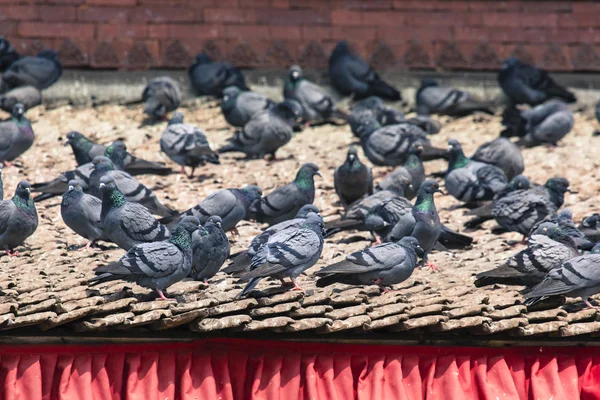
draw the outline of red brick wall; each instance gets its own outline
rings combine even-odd
[[[368,60],[379,68],[422,69],[496,69],[503,58],[513,54],[551,70],[600,70],[600,5],[590,1],[451,0],[0,0],[0,34],[10,39],[19,51],[29,55],[46,46],[57,49],[65,65],[75,67],[112,68],[186,67],[198,51],[205,49],[217,58],[229,60],[238,65],[254,67],[285,67],[296,62],[308,67],[325,67],[329,53],[337,40],[346,39]]]

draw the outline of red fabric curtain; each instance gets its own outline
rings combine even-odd
[[[600,351],[595,348],[569,348],[535,347],[500,349],[486,348],[352,345],[218,339],[191,342],[191,343],[136,345],[110,345],[6,346],[0,347],[0,398],[9,400],[66,399],[106,400],[119,399],[154,400],[223,399],[277,399],[281,400],[302,399],[335,400],[358,399],[438,399],[445,400],[486,399],[600,399]]]

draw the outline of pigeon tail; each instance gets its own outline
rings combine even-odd
[[[438,239],[441,244],[448,249],[463,249],[472,245],[473,241],[473,238],[467,235],[462,234],[452,230],[444,225],[442,225],[442,230]]]
[[[398,101],[402,99],[401,93],[396,89],[388,84],[384,81],[380,79],[376,79],[371,85],[371,94],[379,97],[386,100],[394,101]]]
[[[514,285],[522,285],[530,287],[539,283],[539,279],[524,274],[506,265],[504,265],[493,269],[477,274],[475,284],[476,287],[481,287],[495,284]]]
[[[223,272],[231,275],[235,275],[244,272],[248,272],[252,259],[246,250],[235,257],[229,265],[221,270]]]
[[[423,145],[423,151],[421,157],[422,161],[429,161],[439,159],[449,159],[449,153],[447,149],[443,149],[434,147],[429,145]]]
[[[252,291],[260,281],[263,277],[257,277],[249,280],[247,284],[244,288],[235,298],[238,299],[244,296]]]

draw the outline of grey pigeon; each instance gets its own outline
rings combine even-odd
[[[184,279],[189,273],[192,267],[192,234],[199,228],[199,221],[193,217],[186,217],[180,223],[168,241],[138,244],[128,249],[127,253],[117,261],[105,266],[101,266],[94,269],[97,276],[88,280],[89,285],[119,279],[130,281],[135,281],[138,285],[155,290],[162,300],[170,300],[164,296],[163,291],[171,285]]]
[[[184,115],[180,112],[175,112],[169,121],[167,126],[160,139],[160,146],[162,151],[173,161],[181,166],[181,173],[185,175],[185,165],[192,168],[189,178],[193,177],[195,168],[208,162],[215,164],[220,164],[219,156],[212,150],[204,132],[200,129],[192,125],[184,123]]]
[[[373,193],[373,181],[372,172],[370,168],[362,163],[358,156],[356,148],[349,147],[345,162],[334,170],[334,188],[341,202],[344,207],[365,196]]]
[[[105,233],[101,218],[102,202],[99,198],[84,193],[82,188],[78,181],[74,180],[68,182],[68,188],[62,197],[61,208],[61,215],[64,223],[76,233],[84,238],[88,239],[88,243],[83,249],[88,249],[93,245],[96,240],[109,240]]]
[[[376,284],[382,289],[405,281],[411,276],[417,264],[417,256],[423,256],[423,251],[417,239],[412,237],[404,237],[397,243],[384,243],[365,250],[352,253],[346,256],[344,260],[320,269],[314,274],[320,277],[316,283],[317,287],[324,287],[336,283],[341,283],[351,285],[369,285]]]
[[[276,103],[264,96],[255,92],[240,90],[238,87],[232,86],[223,90],[223,96],[221,104],[221,110],[227,122],[234,127],[244,127],[250,121],[252,117],[260,112],[270,108]]]
[[[354,99],[361,99],[373,96],[377,96],[383,99],[394,101],[401,100],[401,95],[399,91],[381,79],[377,73],[358,55],[352,52],[349,47],[347,42],[340,40],[332,52],[329,59],[329,77],[334,88],[341,94],[345,96],[352,95]]]
[[[301,118],[302,108],[296,101],[290,100],[286,100],[278,104],[253,116],[251,120],[245,125],[241,131],[236,131],[234,137],[228,139],[229,143],[219,149],[219,153],[232,152],[244,152],[248,158],[262,158],[266,155],[271,155],[275,160],[275,152],[291,140],[293,132],[293,128],[296,124],[297,120]]]
[[[423,150],[422,146],[418,145],[413,145],[409,151],[406,160],[403,165],[397,168],[389,174],[380,182],[376,186],[376,191],[388,189],[396,185],[399,180],[407,180],[411,184],[406,187],[405,196],[407,199],[411,199],[415,197],[418,189],[423,181],[425,180],[425,172],[421,157]]]
[[[229,256],[230,252],[230,246],[228,238],[222,228],[222,219],[218,216],[210,216],[207,220],[192,236],[192,269],[190,274],[195,280],[207,282],[209,278],[213,277],[219,270]]]
[[[348,122],[351,128],[352,133],[357,137],[361,136],[362,132],[360,128],[367,120],[374,119],[382,126],[392,125],[400,123],[405,120],[403,113],[390,107],[386,106],[382,99],[375,96],[371,96],[352,105],[348,119]]]
[[[175,110],[179,107],[181,100],[179,85],[175,80],[167,76],[163,76],[151,80],[146,86],[142,94],[142,100],[144,103],[144,113],[155,118],[165,118],[167,113]]]
[[[29,121],[24,115],[24,108],[22,104],[17,103],[12,110],[12,118],[8,120],[0,122],[0,161],[6,166],[11,166],[10,162],[20,156],[31,147],[34,141],[34,133],[31,125]]]
[[[509,258],[499,267],[478,274],[475,285],[479,287],[492,284],[505,284],[533,286],[541,282],[548,272],[559,267],[566,261],[579,255],[574,242],[559,226],[550,222],[544,222],[537,227],[527,239],[527,247]]]
[[[224,231],[233,231],[237,234],[236,226],[240,221],[247,217],[249,207],[255,201],[261,198],[262,192],[258,186],[250,185],[240,189],[225,189],[212,193],[197,205],[184,212],[179,215],[164,218],[160,221],[166,224],[170,229],[174,229],[182,217],[189,216],[193,216],[198,218],[202,224],[211,216],[219,216],[222,220],[222,227]]]
[[[490,105],[477,99],[471,94],[465,91],[451,87],[440,86],[437,81],[430,79],[423,79],[420,86],[415,95],[415,102],[417,106],[417,113],[421,115],[428,115],[432,114],[447,115],[457,117],[465,116],[475,112],[482,112],[488,114],[493,115],[493,111],[490,109]]]
[[[0,72],[4,72],[9,66],[20,58],[20,56],[9,41],[4,38],[0,38]]]
[[[542,281],[529,292],[526,295],[525,305],[529,306],[534,304],[548,296],[564,295],[570,297],[581,297],[587,306],[594,308],[589,302],[589,297],[600,292],[600,276],[598,267],[600,264],[600,254],[587,254],[582,256],[576,257],[564,262],[560,268],[551,270]]]
[[[247,284],[238,297],[243,296],[252,291],[262,278],[270,276],[282,280],[286,277],[291,278],[295,290],[305,291],[296,283],[296,278],[306,270],[314,265],[319,259],[324,246],[323,229],[323,220],[319,214],[309,213],[305,221],[299,228],[283,230],[270,237],[267,242],[253,258],[250,271],[240,276],[242,280],[248,280]]]
[[[499,137],[480,146],[471,157],[471,160],[493,165],[503,170],[508,180],[512,180],[516,176],[522,174],[524,170],[524,160],[521,152],[518,146],[513,143],[507,138]]]
[[[498,80],[501,88],[512,104],[528,104],[534,106],[542,103],[552,98],[559,98],[568,103],[573,103],[577,100],[574,94],[558,84],[552,79],[546,71],[522,62],[514,57],[509,57],[504,62],[501,69],[498,74]]]
[[[296,215],[302,206],[313,203],[315,195],[314,176],[321,176],[317,165],[313,163],[306,163],[301,167],[297,173],[294,181],[283,186],[277,188],[270,193],[259,200],[256,201],[250,206],[248,219],[254,219],[258,222],[273,225],[292,218]]]
[[[289,69],[284,85],[283,92],[283,98],[298,101],[301,105],[303,109],[303,118],[306,122],[315,123],[330,122],[337,119],[345,122],[349,117],[345,114],[337,109],[330,95],[321,87],[308,80],[303,76],[302,70],[299,66],[295,65]]]
[[[543,220],[533,226],[531,231],[535,231],[541,224],[549,222],[557,225],[574,243],[576,247],[581,250],[591,250],[594,246],[596,242],[589,241],[585,236],[575,225],[573,219],[573,215],[570,209],[565,208],[556,214],[549,215]]]
[[[529,110],[521,111],[512,106],[507,107],[503,113],[502,123],[506,128],[500,135],[507,137],[518,136],[523,138],[522,141],[526,146],[533,146],[543,144],[551,144],[555,145],[570,132],[574,124],[574,118],[572,113],[563,101],[553,100],[537,106]]]
[[[93,158],[94,171],[90,175],[89,191],[91,195],[102,198],[102,191],[100,187],[101,178],[105,176],[110,176],[114,181],[118,189],[125,197],[127,201],[140,204],[147,208],[152,213],[164,217],[176,214],[176,212],[162,204],[151,190],[124,171],[116,170],[111,160],[103,156]]]
[[[252,259],[260,249],[268,240],[272,235],[285,229],[297,229],[303,224],[309,213],[319,213],[319,209],[312,204],[307,204],[300,209],[294,218],[274,225],[265,230],[253,239],[247,250],[236,255],[233,259],[230,265],[223,269],[223,272],[230,274],[235,274],[249,270]]]
[[[243,74],[229,63],[223,62],[213,62],[206,53],[200,53],[188,70],[188,75],[192,86],[197,93],[201,95],[209,95],[217,97],[221,97],[224,88],[232,86],[236,86],[242,90],[249,90],[245,82]]]
[[[596,243],[600,242],[600,214],[595,213],[591,215],[584,218],[581,223],[578,227],[579,231],[581,231],[587,239],[591,241]]]
[[[167,240],[171,236],[169,230],[155,219],[148,209],[140,204],[127,201],[124,195],[118,188],[114,180],[111,176],[103,176],[100,181],[100,186],[102,190],[102,203],[101,218],[105,232],[109,239],[123,249],[128,250],[137,245],[143,243],[147,243]]]
[[[595,106],[595,116],[597,121],[600,122],[600,101],[598,101]]]
[[[4,250],[7,255],[12,256],[19,256],[18,251],[14,251],[15,248],[23,244],[26,239],[36,231],[38,224],[38,217],[35,205],[30,196],[30,185],[28,181],[24,180],[18,184],[14,195],[11,200],[4,200],[0,201],[0,250]]]
[[[458,200],[467,203],[471,203],[479,201],[492,200],[496,194],[500,192],[508,183],[507,177],[501,169],[493,165],[471,160],[466,157],[459,142],[454,139],[448,140],[450,157],[448,164],[448,169],[445,178],[445,185],[448,192],[450,194]]]
[[[33,86],[40,90],[47,88],[57,81],[61,77],[63,68],[61,63],[59,62],[57,53],[52,50],[42,50],[35,56],[30,56],[24,57],[12,63],[8,69],[2,75],[2,83],[4,87],[11,88],[25,86]]]
[[[1,109],[7,112],[12,112],[16,104],[19,103],[23,105],[25,111],[42,104],[42,96],[40,90],[32,86],[24,86],[15,88],[5,93],[0,95],[0,109]]]

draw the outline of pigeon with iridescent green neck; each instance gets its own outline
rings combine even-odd
[[[376,190],[386,190],[398,184],[397,182],[401,180],[408,180],[410,184],[406,187],[405,196],[408,199],[412,199],[417,195],[417,191],[421,184],[425,179],[425,172],[421,157],[423,150],[422,146],[418,145],[413,145],[409,151],[405,163],[386,176],[382,181],[377,184]]]
[[[18,157],[28,150],[32,145],[34,141],[34,133],[31,125],[29,121],[24,115],[24,106],[19,103],[14,106],[12,113],[12,118],[6,121],[0,122],[0,161],[6,166],[11,166],[10,162]]]
[[[356,148],[350,147],[348,150],[345,162],[340,166],[335,169],[334,176],[334,188],[341,202],[344,207],[365,196],[373,193],[373,180],[371,168],[363,164],[358,156]]]
[[[254,219],[258,222],[265,223],[272,225],[293,218],[304,205],[313,203],[315,195],[314,175],[321,176],[317,165],[313,163],[305,163],[299,170],[294,181],[276,189],[251,205],[249,218]]]
[[[7,255],[16,257],[19,253],[13,250],[24,243],[24,241],[36,231],[38,224],[38,217],[34,201],[30,196],[30,183],[24,180],[18,184],[14,195],[11,200],[4,200],[0,201],[0,250],[4,250]]]
[[[190,276],[199,281],[204,281],[205,283],[217,273],[229,256],[230,252],[230,246],[229,241],[222,227],[222,219],[218,216],[211,216],[192,236],[192,268]]]
[[[186,217],[181,221],[168,241],[138,244],[129,249],[121,259],[106,266],[100,266],[93,271],[98,275],[88,280],[91,285],[118,279],[135,282],[140,286],[156,290],[161,300],[170,300],[164,296],[163,291],[173,284],[182,280],[189,274],[192,267],[192,235],[199,227],[199,221],[193,217]]]

